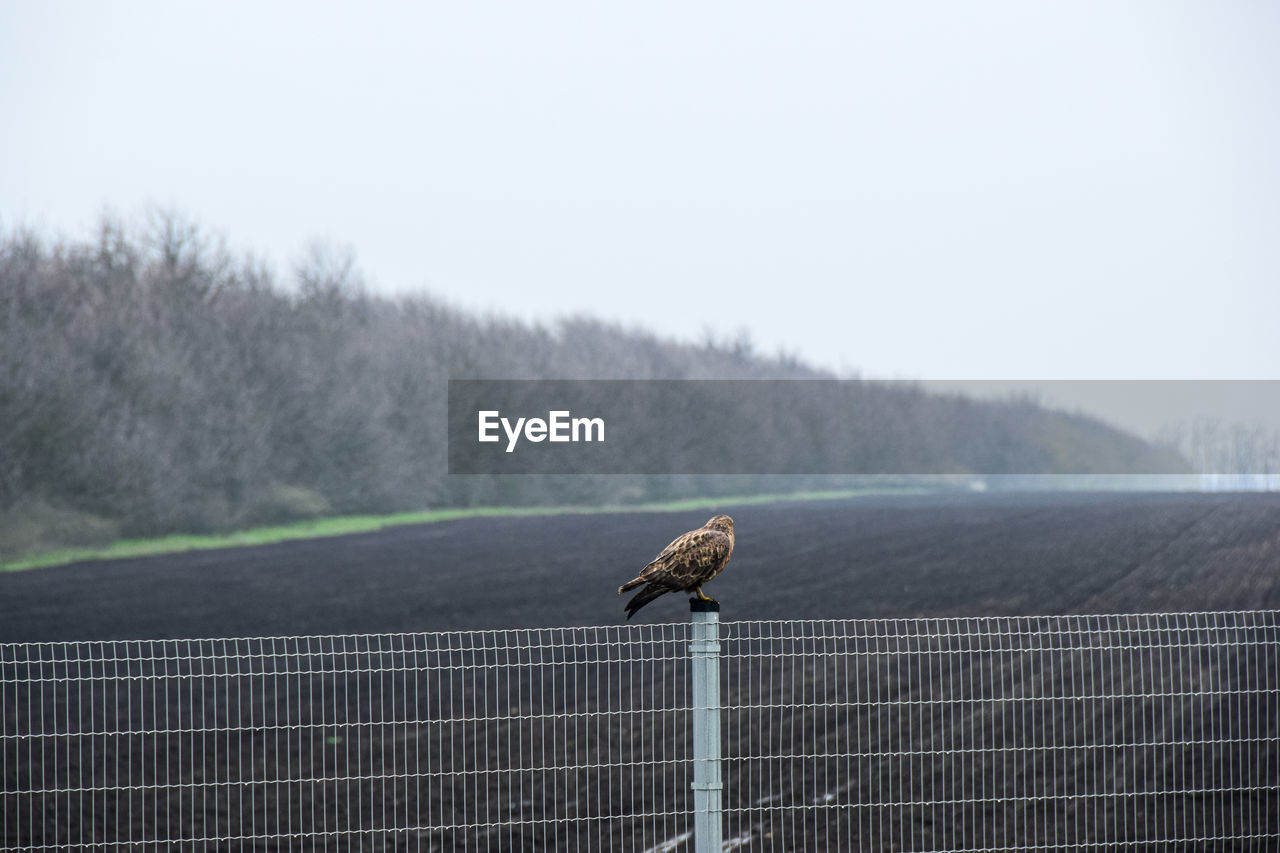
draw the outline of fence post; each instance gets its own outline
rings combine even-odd
[[[691,652],[693,751],[694,829],[695,853],[720,853],[723,841],[719,657],[720,653],[719,628],[719,603],[691,598],[692,633]]]

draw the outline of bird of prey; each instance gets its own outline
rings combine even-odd
[[[728,515],[715,515],[700,528],[685,533],[675,539],[633,579],[619,587],[619,595],[644,584],[643,589],[631,598],[626,605],[627,619],[631,618],[641,607],[665,593],[677,591],[694,592],[697,598],[704,601],[714,601],[702,593],[701,586],[717,576],[724,568],[731,556],[734,546],[734,522]]]

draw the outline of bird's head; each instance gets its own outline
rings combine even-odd
[[[734,523],[731,517],[722,514],[714,516],[707,521],[704,527],[720,530],[732,534],[734,531]]]

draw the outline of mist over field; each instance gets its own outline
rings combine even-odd
[[[683,342],[581,316],[544,324],[464,311],[427,296],[379,296],[368,291],[351,256],[316,247],[285,277],[205,236],[196,224],[172,215],[157,215],[139,231],[105,220],[95,239],[54,242],[27,231],[12,232],[0,240],[0,441],[0,533],[8,532],[7,550],[121,535],[214,531],[318,516],[485,504],[624,503],[697,495],[759,493],[886,482],[852,477],[718,477],[719,470],[659,476],[560,476],[448,475],[446,461],[446,384],[449,379],[831,379],[795,357],[759,353],[747,337]],[[847,395],[810,395],[770,426],[751,425],[769,445],[796,455],[795,470],[832,471],[844,435],[863,455],[863,471],[949,473],[959,477],[1025,473],[1029,459],[1052,473],[1189,473],[1183,458],[1085,417],[1048,412],[1025,398],[975,403],[902,384],[850,383]],[[732,434],[734,423],[752,415],[727,399],[707,411],[669,414],[676,431]],[[648,453],[659,452],[677,433],[654,429]]]
[[[142,1],[122,8],[65,0],[0,10],[0,100],[7,108],[0,153],[0,550],[8,553],[168,531],[207,531],[324,515],[484,503],[631,502],[672,496],[824,488],[849,482],[760,480],[446,477],[440,423],[446,379],[857,378],[925,380],[1272,380],[1276,375],[1278,140],[1273,8],[1087,3],[1054,8],[993,1],[914,14],[894,4],[800,9],[656,5],[643,10],[375,5],[363,10],[285,2],[194,7]],[[1068,399],[1044,402],[1082,417],[1065,420],[1008,395],[964,411],[894,388],[864,405],[880,444],[877,470],[915,470],[927,445],[931,469],[959,475],[1015,470],[1023,459],[1137,459],[1144,471],[1249,473],[1273,480],[1280,468],[1280,418],[1258,425],[1206,404],[1166,420],[1128,400],[1126,421]],[[965,422],[972,439],[938,436],[937,422]],[[827,413],[821,407],[785,415],[813,424]],[[109,212],[152,210],[140,223]],[[1114,427],[1161,446],[1143,450]]]

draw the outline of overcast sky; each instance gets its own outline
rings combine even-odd
[[[285,270],[314,237],[351,246],[375,289],[430,292],[453,303],[541,319],[583,312],[685,338],[747,329],[763,350],[785,349],[840,371],[899,378],[1280,378],[1280,4],[1269,2],[1072,2],[1056,3],[434,3],[408,7],[355,4],[3,2],[0,15],[0,227],[27,226],[84,237],[105,208],[136,217],[149,203],[173,208]]]

